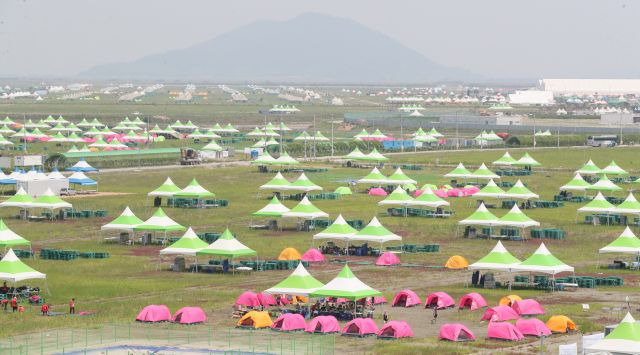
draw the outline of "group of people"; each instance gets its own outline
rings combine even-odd
[[[5,312],[8,312],[8,307],[11,306],[12,312],[16,312],[20,313],[25,311],[25,307],[19,304],[19,301],[16,293],[12,289],[8,287],[6,282],[3,282],[2,286],[0,286],[0,295],[2,298],[0,301],[0,305]],[[43,302],[40,309],[43,316],[47,316],[50,315],[51,309],[51,305],[45,302]],[[75,298],[71,298],[69,302],[69,314],[76,314],[75,305]],[[39,303],[40,297],[36,295],[29,297],[30,303]]]

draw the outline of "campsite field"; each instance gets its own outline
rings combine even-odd
[[[294,232],[295,221],[284,221],[284,232],[250,230],[251,213],[267,204],[268,193],[257,189],[274,175],[258,173],[256,168],[244,166],[208,167],[107,171],[97,174],[100,191],[114,194],[68,198],[77,210],[108,210],[108,217],[70,220],[62,222],[25,222],[10,218],[16,210],[2,209],[0,215],[12,230],[32,241],[35,250],[46,247],[84,251],[105,251],[111,254],[109,259],[62,261],[35,259],[26,262],[47,275],[50,294],[47,298],[55,311],[65,312],[70,298],[76,297],[78,309],[96,312],[90,317],[40,317],[36,307],[29,307],[25,314],[5,314],[0,317],[12,325],[3,329],[3,337],[61,328],[85,328],[102,324],[131,322],[142,307],[149,304],[166,304],[173,310],[183,306],[200,306],[209,314],[208,326],[223,328],[235,325],[230,317],[233,300],[245,290],[262,291],[283,279],[290,271],[268,271],[242,275],[178,273],[167,271],[169,260],[159,263],[157,246],[104,244],[98,228],[112,219],[128,206],[143,220],[153,213],[152,200],[145,195],[170,176],[178,186],[184,186],[195,177],[203,187],[230,201],[229,207],[212,209],[192,209],[164,208],[168,215],[183,225],[193,227],[196,232],[221,232],[227,227],[245,244],[258,251],[259,258],[273,260],[284,247],[292,246],[303,252],[312,246],[312,232]],[[391,299],[396,292],[409,287],[423,298],[430,292],[446,291],[456,298],[473,290],[464,286],[470,279],[469,271],[452,271],[440,268],[451,255],[461,255],[472,262],[485,255],[494,245],[494,241],[465,239],[457,231],[457,222],[475,210],[475,200],[470,198],[449,199],[456,215],[448,219],[386,217],[385,208],[376,206],[379,199],[360,192],[334,201],[315,201],[315,205],[335,218],[339,212],[347,219],[362,219],[366,223],[376,214],[385,226],[404,237],[404,243],[421,244],[440,243],[440,253],[402,254],[402,262],[434,266],[433,268],[381,267],[351,263],[352,269],[359,278]],[[633,309],[640,300],[633,295],[640,289],[640,274],[636,271],[597,269],[598,264],[609,264],[614,256],[598,256],[597,250],[615,238],[623,229],[618,226],[590,226],[577,223],[576,210],[581,204],[566,203],[563,208],[526,210],[527,214],[547,228],[560,228],[568,232],[565,240],[544,240],[548,247],[558,258],[575,267],[577,275],[614,275],[626,278],[624,287],[603,287],[575,292],[512,291],[519,295],[539,299],[549,314],[564,314],[572,318],[583,332],[599,331],[604,325],[617,321],[620,315],[602,310],[602,307],[620,307],[626,295],[630,295]],[[417,338],[405,341],[385,342],[369,339],[336,339],[336,349],[341,352],[414,353],[437,350],[442,353],[486,351],[507,353],[538,352],[537,342],[526,348],[505,348],[513,344],[484,340],[456,345],[437,343],[437,325],[430,324],[431,312],[420,307],[400,309],[384,306],[376,311],[376,320],[379,324],[383,308],[389,312],[391,319],[406,320],[412,325]],[[545,167],[522,180],[545,200],[552,200],[560,186],[571,179],[573,171],[591,157],[601,167],[613,159],[633,175],[640,174],[637,163],[640,148],[590,149],[559,149],[510,150],[515,158],[528,151]],[[441,176],[462,160],[469,168],[496,160],[505,150],[457,152],[430,152],[419,154],[393,155],[383,173],[390,174],[394,163],[418,163],[429,165],[421,171],[404,171],[421,185],[426,183],[443,184],[449,181]],[[327,163],[315,162],[308,165],[330,167],[328,172],[306,174],[328,192],[368,174],[368,169],[347,168]],[[439,322],[460,321],[469,326],[482,339],[487,324],[479,322],[480,312],[441,311]],[[539,240],[530,239],[523,242],[506,241],[505,245],[516,257],[525,258],[537,248]],[[341,264],[329,263],[311,267],[309,271],[322,282],[328,281],[340,270]],[[489,304],[495,304],[508,290],[481,290]],[[565,342],[576,337],[559,335],[546,340],[546,344]],[[350,261],[375,261],[371,258],[352,257]],[[590,312],[582,311],[582,303],[590,304]],[[298,175],[293,173],[284,175],[291,180]],[[508,211],[497,209],[495,213],[500,216]],[[287,200],[286,205],[292,207],[295,202]],[[506,280],[507,275],[498,275],[498,279]],[[636,186],[624,185],[628,190]]]

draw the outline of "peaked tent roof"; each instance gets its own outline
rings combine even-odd
[[[31,196],[27,194],[25,190],[20,186],[15,194],[15,195],[4,201],[0,203],[0,207],[15,207],[26,208],[31,207],[34,200]]]
[[[502,165],[509,166],[516,162],[517,160],[512,157],[509,153],[510,152],[505,152],[505,154],[503,156],[496,160],[492,162],[492,165]]]
[[[640,202],[638,202],[634,195],[630,192],[626,199],[620,204],[616,207],[616,212],[619,213],[636,214],[640,214]]]
[[[510,211],[499,219],[498,222],[499,225],[516,227],[519,228],[525,228],[535,226],[539,226],[540,224],[539,222],[535,221],[524,214],[519,208],[517,204],[515,204]]]
[[[492,250],[485,256],[469,266],[468,270],[474,270],[478,269],[483,270],[511,270],[516,265],[520,263],[521,261],[513,256],[503,245],[499,240]]]
[[[370,153],[366,154],[366,156],[365,160],[372,161],[380,162],[381,161],[387,161],[390,159],[383,155],[375,148],[373,148],[373,149]]]
[[[285,279],[274,286],[264,291],[265,293],[274,294],[281,294],[299,296],[306,296],[324,286],[322,283],[309,274],[301,261],[294,271]]]
[[[208,246],[208,244],[199,238],[190,226],[185,234],[179,239],[168,247],[160,250],[160,255],[169,255],[173,254],[195,256],[197,251],[204,248]]]
[[[360,160],[366,157],[365,154],[360,151],[358,147],[355,147],[353,151],[352,151],[348,154],[344,156],[344,159],[351,159]]]
[[[256,159],[252,161],[251,162],[252,165],[272,165],[276,164],[276,159],[274,158],[265,150],[262,155],[261,155]]]
[[[219,144],[214,141],[211,141],[202,148],[201,149],[201,150],[206,151],[214,151],[219,152],[223,150],[223,149]]]
[[[278,172],[275,177],[266,183],[260,186],[259,189],[264,190],[262,189],[277,190],[283,190],[291,184],[288,180],[284,178],[280,172]]]
[[[532,192],[522,183],[519,178],[516,183],[506,192],[506,196],[510,198],[522,199],[526,200],[531,199],[535,199],[539,198],[539,195]]]
[[[280,202],[276,196],[274,196],[267,205],[261,209],[257,211],[252,214],[254,216],[280,217],[282,216],[282,214],[289,211],[289,208],[288,208]]]
[[[618,191],[622,190],[622,188],[618,186],[609,179],[605,173],[597,182],[586,188],[586,190],[607,191]]]
[[[435,208],[443,206],[449,206],[450,204],[449,202],[443,199],[436,195],[430,187],[422,188],[422,193],[412,201],[409,205],[416,206],[423,206]]]
[[[311,203],[306,196],[293,208],[290,211],[283,213],[283,217],[294,217],[308,219],[313,219],[325,217],[329,216],[328,214],[322,211]]]
[[[355,228],[351,227],[342,216],[341,213],[333,223],[326,228],[321,232],[314,235],[313,239],[329,239],[350,240],[353,235],[358,232]]]
[[[300,164],[297,160],[293,158],[285,151],[276,159],[274,163],[277,165],[295,165]]]
[[[61,208],[71,208],[72,206],[71,204],[63,200],[59,197],[54,194],[49,187],[44,194],[38,197],[31,203],[30,208],[39,208],[52,209],[50,210]]]
[[[565,190],[584,191],[591,185],[583,179],[580,173],[576,173],[573,179],[568,182],[564,185],[560,187],[560,190]]]
[[[498,198],[498,199],[506,197],[506,192],[496,184],[492,178],[485,186],[473,195],[474,198]]]
[[[614,212],[617,208],[612,204],[603,196],[601,192],[598,193],[593,200],[592,200],[584,206],[579,208],[577,212],[597,212],[601,213]]]
[[[294,190],[305,191],[305,192],[317,190],[322,190],[322,187],[314,183],[306,176],[303,171],[297,179],[287,186],[284,187],[284,189],[289,190]]]
[[[384,199],[378,202],[378,205],[399,205],[406,206],[412,203],[414,199],[400,186],[397,186],[395,190],[391,193]]]
[[[383,226],[375,216],[374,216],[370,222],[365,227],[350,238],[350,240],[366,241],[377,242],[382,243],[390,241],[401,241],[402,237],[395,234]]]
[[[461,225],[480,225],[491,226],[499,224],[498,219],[494,214],[489,211],[483,203],[481,203],[477,210],[468,217],[458,222]]]
[[[444,175],[444,177],[459,178],[466,178],[471,177],[473,176],[472,172],[467,169],[463,164],[464,163],[459,163],[457,167],[448,173]]]
[[[405,174],[400,167],[398,167],[393,174],[388,177],[387,179],[390,184],[396,184],[400,185],[405,184],[417,184],[416,180],[412,179]]]
[[[612,160],[609,165],[602,169],[600,173],[611,175],[628,175],[628,172],[620,167]]]
[[[579,173],[583,175],[593,175],[598,174],[602,171],[601,170],[592,160],[589,160],[586,164],[576,171],[576,173]]]
[[[377,167],[374,167],[371,172],[364,177],[358,180],[357,182],[360,183],[369,183],[380,184],[387,183],[387,177],[378,170]]]
[[[29,279],[45,279],[46,275],[35,270],[24,263],[16,256],[12,249],[9,249],[0,262],[0,280],[4,280],[12,282],[17,282]]]
[[[133,230],[133,228],[145,222],[140,219],[132,212],[128,206],[127,206],[121,214],[121,215],[116,218],[107,224],[102,226],[100,230]]]
[[[31,242],[20,236],[7,227],[2,219],[0,219],[0,247],[5,247],[19,245],[31,245]]]
[[[185,197],[201,198],[206,197],[214,197],[215,194],[207,190],[199,184],[195,178],[185,187],[185,188],[174,194],[174,196]]]
[[[249,248],[237,240],[227,228],[219,238],[208,246],[196,252],[196,255],[215,255],[225,257],[231,257],[231,258],[240,256],[257,255],[257,252]]]
[[[143,230],[152,231],[179,231],[186,230],[186,228],[174,221],[165,214],[162,208],[158,208],[154,214],[148,219],[141,224],[132,228],[137,231]]]
[[[623,232],[620,236],[603,248],[599,249],[599,253],[625,253],[636,254],[640,255],[640,241],[627,225]]]
[[[629,354],[640,354],[640,325],[629,312],[623,319],[604,339],[600,340],[589,346],[588,345],[586,350],[594,351],[598,351],[610,353]]]
[[[561,272],[573,272],[574,268],[564,263],[555,257],[546,247],[544,243],[541,243],[537,250],[530,256],[521,263],[515,266],[513,269],[519,271],[540,272],[554,275]]]
[[[482,163],[481,166],[472,173],[472,177],[484,179],[498,179],[501,177],[490,170],[488,169],[484,163]]]
[[[381,293],[365,284],[355,276],[347,265],[346,265],[334,279],[310,294],[311,297],[336,297],[345,298],[351,300],[356,300],[368,297],[377,296],[381,295]]]
[[[540,166],[542,165],[527,153],[525,153],[518,161],[512,164],[512,165],[521,166]]]
[[[168,177],[167,178],[163,184],[156,189],[152,191],[147,194],[149,196],[173,196],[173,195],[182,190],[170,179],[172,178]]]

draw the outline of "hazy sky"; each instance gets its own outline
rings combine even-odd
[[[0,0],[0,76],[69,76],[98,64],[132,60],[150,54],[189,46],[259,19],[284,20],[306,12],[319,12],[352,19],[372,29],[382,32],[442,64],[459,67],[490,78],[587,77],[640,77],[640,3],[636,1],[606,0],[494,0],[391,1],[329,0],[317,1],[295,0],[170,0]]]

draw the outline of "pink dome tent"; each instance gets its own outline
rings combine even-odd
[[[428,295],[425,304],[425,308],[432,308],[437,307],[437,309],[444,309],[456,306],[455,305],[455,301],[451,296],[444,292],[436,292]]]
[[[408,289],[406,289],[397,293],[394,298],[392,302],[392,307],[412,307],[421,304],[421,300],[419,296],[413,291]]]
[[[266,293],[263,292],[256,295],[261,306],[268,307],[277,305],[277,302],[274,296],[270,294]]]
[[[497,307],[488,308],[482,316],[481,321],[485,320],[489,320],[491,322],[499,322],[518,319],[519,315],[510,307],[502,305]]]
[[[373,319],[369,318],[355,318],[347,323],[342,330],[342,335],[346,335],[357,336],[361,337],[369,335],[375,335],[379,330]]]
[[[199,307],[183,307],[177,311],[173,317],[172,321],[176,323],[183,324],[193,324],[204,323],[206,320],[206,315],[204,311]]]
[[[374,305],[385,304],[387,303],[387,299],[383,296],[377,296],[373,297],[373,303]]]
[[[448,196],[448,195],[447,191],[440,189],[433,191],[435,195],[441,198],[447,198]]]
[[[446,340],[458,342],[459,341],[474,341],[476,338],[474,334],[467,327],[462,324],[458,323],[449,323],[441,326],[439,333],[439,340]]]
[[[271,329],[281,331],[292,331],[303,330],[307,327],[304,319],[302,315],[298,314],[290,313],[286,313],[281,315],[275,320],[271,326]]]
[[[256,293],[249,291],[247,291],[243,293],[236,299],[235,303],[236,305],[240,305],[248,307],[259,307],[261,304],[259,299]]]
[[[369,190],[368,195],[373,196],[387,196],[387,192],[383,189],[378,187],[377,188],[373,188]]]
[[[340,332],[340,328],[339,324],[337,320],[334,316],[317,316],[310,321],[307,325],[305,331],[309,333],[331,333]]]
[[[325,256],[316,248],[311,248],[305,252],[302,256],[302,261],[313,262],[325,262],[326,260]]]
[[[156,322],[171,321],[171,314],[169,308],[165,305],[149,305],[144,307],[136,317],[136,321],[145,322]]]
[[[515,325],[518,330],[524,335],[536,336],[538,337],[543,336],[547,336],[551,335],[551,332],[544,322],[540,320],[535,318],[529,319],[518,319]]]
[[[380,266],[389,266],[396,265],[400,264],[400,260],[397,255],[391,252],[386,252],[381,255],[380,255],[376,261],[375,265]]]
[[[460,299],[459,304],[459,308],[462,309],[468,308],[472,311],[480,308],[487,307],[487,303],[483,296],[478,293],[473,292],[465,295]]]
[[[487,335],[488,338],[495,339],[510,341],[519,341],[524,339],[524,335],[512,324],[507,322],[489,322],[488,326]]]
[[[546,313],[544,309],[536,300],[530,299],[526,299],[514,302],[511,307],[515,312],[521,316],[541,315]]]
[[[410,326],[404,321],[389,321],[378,331],[377,336],[379,338],[396,338],[413,337],[414,334]]]

